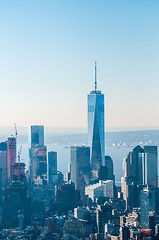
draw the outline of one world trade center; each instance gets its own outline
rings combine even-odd
[[[92,170],[99,170],[101,166],[106,164],[104,164],[105,152],[105,135],[104,116],[104,94],[100,93],[102,92],[97,89],[96,65],[96,63],[95,62],[95,75],[94,90],[89,93],[91,94],[88,94],[88,144],[90,147],[90,161]]]

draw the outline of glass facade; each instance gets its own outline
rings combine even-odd
[[[86,146],[71,146],[71,179],[74,184],[75,184],[75,188],[78,189],[80,188],[80,176],[83,177],[89,175],[90,169],[90,148]]]
[[[36,125],[38,126],[31,126],[31,146],[35,146],[38,145],[43,146],[44,144],[44,126]]]
[[[143,184],[150,185],[154,186],[152,187],[157,187],[158,183],[158,161],[157,146],[144,146],[144,154],[142,154],[142,160],[143,180]]]
[[[142,228],[151,228],[151,218],[153,217],[153,213],[154,214],[158,215],[159,211],[158,201],[159,195],[159,189],[157,188],[146,188],[141,191],[140,192],[140,223]]]
[[[105,130],[104,123],[104,96],[101,92],[96,90],[97,91],[91,91],[91,92],[88,96],[88,144],[90,147],[90,160],[92,168],[92,169],[99,170],[100,166],[104,165],[105,159],[105,135],[104,128]]]

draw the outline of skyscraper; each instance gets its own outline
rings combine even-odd
[[[123,174],[121,178],[121,186],[123,194],[123,197],[126,202],[126,207],[127,209],[131,209],[134,207],[138,207],[139,203],[139,197],[137,193],[140,189],[139,185],[141,185],[143,184],[142,177],[142,159],[141,157],[143,153],[144,155],[144,149],[138,145],[130,152],[129,153],[126,158],[123,159]]]
[[[0,169],[2,169],[2,187],[6,187],[8,182],[7,167],[7,142],[1,142],[0,145]]]
[[[16,161],[16,138],[13,136],[12,136],[8,138],[7,145],[8,164],[7,165],[8,172],[7,176],[8,174],[8,179],[11,179],[12,172],[12,168],[14,164]]]
[[[90,148],[85,146],[71,146],[71,179],[74,184],[75,184],[75,188],[79,190],[81,187],[81,178],[86,178],[87,175],[87,178],[89,173],[90,167]]]
[[[141,146],[136,146],[127,156],[123,161],[123,175],[121,179],[121,184],[123,195],[123,197],[126,202],[126,206],[128,209],[132,209],[134,207],[138,207],[140,199],[139,198],[139,194],[136,193],[141,190],[146,185],[156,187],[158,186],[158,161],[157,150],[157,146],[144,146],[144,148],[140,147]]]
[[[159,188],[148,188],[148,187],[140,191],[140,206],[141,210],[140,215],[140,223],[142,228],[151,228],[151,219],[150,212],[154,212],[157,216],[159,213],[158,201],[159,197]]]
[[[34,182],[34,180],[40,177],[40,179],[44,182],[46,181],[47,175],[47,148],[44,144],[44,126],[40,126],[36,125],[35,126],[31,126],[31,139],[30,158],[30,177],[32,182]]]
[[[104,165],[105,157],[105,136],[104,117],[104,94],[101,93],[101,91],[97,90],[96,66],[96,62],[95,64],[95,86],[94,90],[89,93],[88,98],[88,144],[90,147],[90,158],[91,166],[93,170],[99,170],[100,166]]]
[[[57,152],[50,151],[52,152],[48,152],[48,157],[47,172],[47,179],[49,184],[56,184],[58,180],[57,169]]]
[[[142,155],[143,159],[142,163],[143,167],[143,184],[152,185],[153,187],[157,187],[158,183],[158,159],[157,150],[157,146],[144,146],[144,154]]]
[[[38,125],[33,125],[35,126],[31,126],[31,147],[34,146],[38,145],[40,146],[44,146],[44,126]]]

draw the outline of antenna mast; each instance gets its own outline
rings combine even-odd
[[[17,134],[18,134],[17,130],[16,123],[14,123],[15,130],[15,134],[16,140],[17,142]]]
[[[22,149],[22,145],[21,144],[20,149],[18,153],[18,163],[20,163],[21,153]]]
[[[96,60],[95,62],[95,94],[97,90],[97,71]]]

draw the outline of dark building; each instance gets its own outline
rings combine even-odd
[[[48,152],[48,158],[47,171],[47,175],[48,183],[51,184],[57,184],[58,179],[56,178],[58,178],[57,173],[57,152],[56,152],[50,151],[52,152]]]
[[[0,151],[7,151],[7,142],[1,142],[0,145]]]
[[[159,188],[146,188],[142,190],[141,189],[140,196],[140,209],[141,207],[140,214],[140,223],[142,228],[152,228],[152,223],[154,218],[153,213],[156,215],[159,215],[159,207],[158,203],[159,199]]]
[[[2,170],[2,187],[6,187],[8,183],[8,179],[7,166],[8,162],[7,164],[7,142],[1,142],[0,145],[0,167]]]
[[[4,194],[3,211],[3,215],[2,222],[3,228],[13,228],[18,227],[18,219],[19,211],[22,212],[23,212],[24,218],[24,222],[25,226],[28,225],[30,225],[31,221],[31,201],[29,197],[27,195],[27,189],[26,185],[25,185],[20,182],[13,182],[9,187],[4,190]]]
[[[47,208],[48,211],[53,211],[54,201],[55,193],[55,189],[53,186],[47,185],[34,185],[29,189],[30,191],[29,195],[31,196],[31,200],[32,216],[35,218],[39,218],[43,219],[46,214],[45,212]]]
[[[96,214],[97,223],[98,233],[104,233],[104,228],[106,223],[108,223],[111,219],[112,221],[112,205],[108,202],[107,201],[104,205],[100,205],[97,207]]]
[[[26,182],[25,165],[26,167],[25,163],[20,162],[16,162],[15,164],[14,162],[13,168],[12,181]]]
[[[142,175],[142,161],[141,157],[144,152],[144,149],[138,145],[137,145],[130,154],[130,165],[129,167],[130,177],[134,183],[139,184],[143,184]]]
[[[128,210],[132,210],[134,208],[138,208],[140,205],[140,192],[144,187],[144,185],[138,185],[134,183],[131,184],[127,185],[126,185],[128,197],[127,198],[127,208]]]
[[[105,156],[105,166],[107,170],[107,180],[114,180],[115,176],[114,177],[114,172],[113,161],[111,157],[109,156]]]
[[[122,226],[120,230],[120,239],[122,240],[126,240],[130,239],[130,230],[128,226]]]
[[[108,171],[106,166],[101,166],[99,171],[98,172],[98,179],[101,180],[107,180],[108,178]]]
[[[81,202],[80,193],[78,190],[75,190],[75,186],[72,182],[71,184],[63,184],[62,187],[61,185],[57,191],[55,203],[55,211],[56,211],[60,214],[68,214],[68,211],[71,210],[73,211],[73,209],[79,206],[81,206]]]
[[[64,182],[64,176],[62,172],[58,171],[57,172],[57,185],[59,186],[63,184]]]

